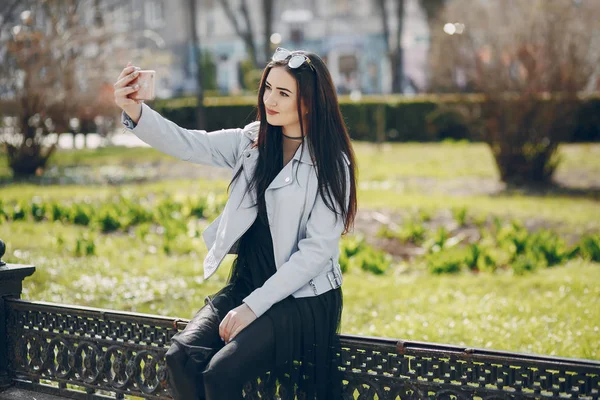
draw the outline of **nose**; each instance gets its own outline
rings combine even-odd
[[[273,94],[271,92],[271,94],[267,96],[264,100],[264,103],[267,108],[271,108],[271,109],[276,106],[276,103],[273,98]]]

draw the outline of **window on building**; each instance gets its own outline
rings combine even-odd
[[[352,1],[353,0],[335,0],[335,13],[338,14],[347,14],[351,11]]]
[[[162,0],[148,0],[144,2],[145,8],[145,20],[146,26],[151,28],[160,27],[164,25],[165,21],[164,4]]]
[[[340,73],[346,74],[350,74],[357,71],[357,59],[355,55],[343,55],[339,57],[339,67]]]
[[[345,94],[359,88],[358,75],[358,62],[357,58],[353,53],[348,55],[341,55],[338,60],[339,66],[339,80],[337,83],[337,89],[340,94]]]

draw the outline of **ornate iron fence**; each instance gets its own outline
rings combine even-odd
[[[5,299],[8,340],[9,371],[16,385],[23,388],[74,398],[122,398],[126,395],[160,399],[170,398],[166,389],[167,372],[165,368],[164,355],[172,336],[187,324],[185,320],[132,313],[12,299]],[[345,394],[348,399],[416,399],[431,398],[442,399],[573,398],[598,399],[600,382],[600,363],[594,361],[529,355],[387,339],[343,335],[341,361],[345,376]],[[247,383],[245,390],[247,399],[257,399],[270,393],[275,398],[275,381],[264,376],[260,381]],[[285,387],[285,393],[293,393],[292,387]]]
[[[143,314],[20,300],[22,280],[35,272],[34,266],[6,265],[0,260],[0,399],[21,397],[3,397],[3,390],[11,386],[76,399],[97,399],[133,397],[155,399],[169,399],[165,355],[173,335],[187,325],[187,320]],[[372,337],[341,335],[340,367],[344,375],[344,398],[390,400],[419,399],[531,399],[547,398],[598,399],[600,391],[600,362],[590,360],[550,357]],[[294,384],[273,372],[246,383],[244,389],[245,399],[295,399]],[[0,259],[4,252],[4,243],[0,240]]]

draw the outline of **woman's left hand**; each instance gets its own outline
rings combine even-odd
[[[226,344],[228,343],[236,337],[238,333],[242,331],[246,327],[257,318],[253,311],[244,303],[243,304],[229,311],[219,326],[219,334]]]

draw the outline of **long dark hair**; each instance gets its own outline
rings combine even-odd
[[[248,190],[255,190],[257,195],[259,211],[265,211],[264,192],[281,168],[283,157],[281,127],[268,125],[263,98],[267,76],[273,67],[284,67],[296,79],[298,115],[300,126],[305,142],[309,146],[303,146],[302,151],[309,150],[316,166],[317,170],[319,192],[328,208],[337,214],[333,202],[336,202],[344,220],[344,234],[348,232],[353,225],[357,209],[356,184],[356,162],[348,131],[341,114],[335,88],[330,74],[323,60],[315,53],[304,51],[296,51],[309,58],[314,70],[305,61],[299,68],[290,68],[287,64],[287,60],[269,62],[263,72],[258,93],[257,119],[260,123],[257,141],[253,146],[260,148],[257,165]],[[343,155],[349,160],[349,182],[345,176],[346,162]],[[349,205],[344,204],[348,183],[350,194]],[[301,103],[306,105],[307,117],[303,119]],[[229,187],[241,173],[242,166],[233,177]],[[308,127],[303,126],[306,120]]]

